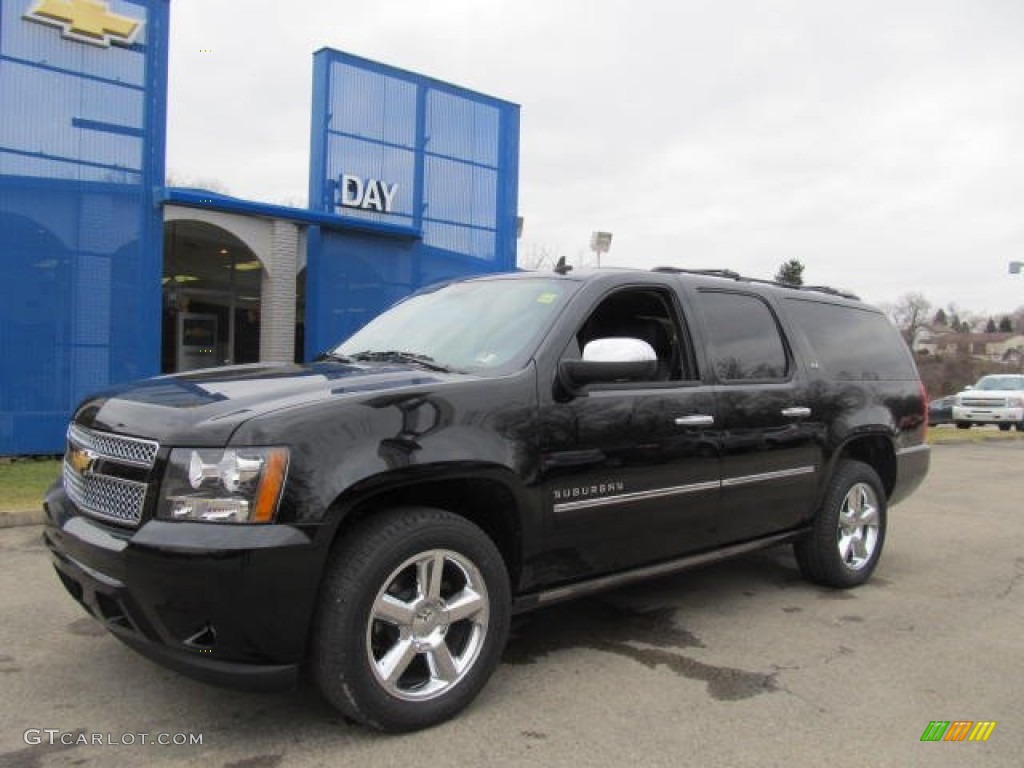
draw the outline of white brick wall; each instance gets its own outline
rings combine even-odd
[[[294,358],[295,310],[295,298],[299,237],[299,228],[291,221],[275,220],[272,227],[271,240],[268,257],[264,263],[261,292],[260,362],[291,362]]]

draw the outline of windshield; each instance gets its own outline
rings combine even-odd
[[[333,355],[366,360],[399,360],[428,363],[456,370],[503,372],[523,365],[543,332],[563,306],[576,284],[570,281],[544,278],[525,278],[461,282],[445,285],[435,290],[414,295],[389,309],[333,350]]]
[[[982,390],[1024,390],[1024,376],[1010,375],[996,375],[994,376],[986,376],[980,379],[976,384],[975,389]]]

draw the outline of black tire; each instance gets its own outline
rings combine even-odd
[[[887,514],[886,496],[879,476],[872,467],[859,461],[841,460],[837,466],[822,504],[813,520],[812,531],[794,544],[797,562],[804,577],[814,583],[836,588],[850,588],[864,583],[870,578],[880,558],[885,538]],[[841,521],[849,523],[864,523],[843,525]]]
[[[508,573],[497,547],[481,529],[463,518],[438,509],[408,508],[388,511],[367,519],[347,534],[332,556],[321,592],[311,654],[313,678],[328,701],[349,718],[379,730],[396,732],[416,730],[446,721],[468,705],[484,686],[500,659],[508,634],[511,601]],[[388,678],[389,650],[397,671]],[[475,612],[459,619],[448,611]]]
[[[967,422],[957,422],[955,426],[959,429],[970,429],[971,427],[971,423]]]
[[[1019,422],[1015,424],[1016,430],[1019,432],[1024,432],[1024,422]]]
[[[998,426],[1000,431],[1005,431],[1003,432],[1009,431],[1013,425],[1010,423],[1000,423]]]

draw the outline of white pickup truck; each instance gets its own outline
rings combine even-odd
[[[967,429],[974,425],[997,424],[1001,430],[1006,431],[1015,426],[1018,431],[1024,431],[1024,375],[1002,374],[984,375],[973,387],[969,386],[955,397],[953,408],[953,420],[958,428]]]

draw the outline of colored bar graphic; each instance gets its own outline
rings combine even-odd
[[[930,721],[926,727],[920,739],[923,742],[960,742],[967,741],[984,742],[989,739],[997,723],[996,721]]]
[[[943,740],[946,741],[964,741],[967,737],[973,725],[973,721],[954,721],[950,726]]]
[[[978,721],[975,726],[968,740],[971,741],[987,741],[996,726],[996,721]]]
[[[930,721],[920,739],[923,742],[928,742],[941,741],[950,723],[949,721]]]

